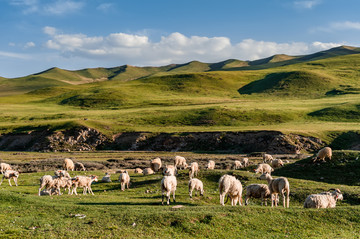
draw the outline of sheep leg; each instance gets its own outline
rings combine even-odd
[[[12,186],[10,180],[12,179],[10,178],[7,180],[9,181],[9,185]]]
[[[167,199],[167,205],[171,204],[170,203],[170,191],[167,191],[166,195]]]
[[[94,194],[92,190],[90,185],[88,188],[89,190],[89,194],[90,192],[93,196]]]
[[[271,207],[275,206],[274,205],[274,194],[271,194]]]
[[[224,206],[224,201],[225,193],[221,193],[223,194],[220,194],[220,204]]]
[[[248,205],[249,198],[247,194],[245,197],[245,205]]]
[[[239,195],[239,205],[242,206],[243,202],[242,197],[243,196]]]
[[[191,189],[190,188],[189,193],[190,198],[192,198],[192,194],[193,190]]]
[[[173,192],[173,202],[176,203],[175,196],[175,189]]]
[[[18,186],[17,182],[17,178],[14,178],[15,185]]]
[[[1,185],[5,177],[4,175],[0,183],[0,185]]]
[[[289,195],[289,191],[287,191],[287,196],[286,194],[287,198],[287,208],[289,208],[289,202],[290,200]]]

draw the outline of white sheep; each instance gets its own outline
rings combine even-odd
[[[164,205],[164,197],[166,193],[167,201],[167,205],[169,205],[170,201],[170,196],[172,192],[173,194],[173,201],[175,204],[175,193],[177,185],[177,181],[175,176],[164,176],[161,182],[162,198],[162,205]]]
[[[281,193],[283,198],[283,207],[289,207],[289,203],[290,199],[289,197],[290,191],[290,186],[287,178],[283,177],[278,177],[280,178],[273,179],[269,173],[263,173],[260,177],[261,180],[267,180],[269,189],[270,190],[271,200],[271,205],[273,208],[274,204],[274,200],[275,202],[275,208],[277,205],[277,200],[278,196],[277,195]],[[286,205],[285,202],[285,192],[286,194]]]
[[[247,158],[241,158],[240,160],[241,164],[245,167],[247,167],[249,163],[249,159]]]
[[[13,179],[13,182],[14,180],[16,186],[18,186],[17,181],[17,180],[19,176],[19,172],[12,170],[8,170],[4,172],[3,177],[0,183],[0,185],[1,185],[4,179],[8,179],[10,187],[11,185],[12,187],[10,180]]]
[[[105,175],[102,179],[101,182],[109,183],[112,182],[111,178],[111,174],[108,172],[107,171]]]
[[[173,165],[166,165],[166,166],[163,171],[163,175],[166,176],[176,176],[177,174],[177,168]]]
[[[52,188],[53,188],[54,184],[54,179],[59,177],[57,176],[45,175],[40,178],[40,186],[38,191],[38,195],[41,196],[41,190],[45,187],[47,191]]]
[[[255,170],[254,168],[254,170],[256,174],[259,173],[264,174],[262,173],[267,173],[272,174],[270,173],[274,171],[274,170],[269,164],[261,163],[263,164],[259,164]]]
[[[304,208],[335,208],[337,200],[343,200],[343,196],[340,190],[341,189],[335,189],[335,190],[331,192],[327,192],[318,194],[314,194],[310,195],[305,199]]]
[[[175,168],[176,167],[180,169],[184,169],[188,168],[188,166],[186,162],[186,159],[184,157],[180,156],[175,156],[174,161]]]
[[[1,174],[4,174],[6,172],[4,171],[11,170],[12,170],[11,166],[9,164],[5,163],[0,163],[1,170]]]
[[[83,163],[77,162],[75,163],[74,164],[74,170],[77,171],[86,171],[86,169]]]
[[[141,174],[143,174],[143,170],[140,168],[136,168],[134,171],[134,173]]]
[[[86,176],[77,176],[72,179],[73,186],[74,186],[72,190],[71,195],[74,193],[76,194],[74,195],[78,195],[77,192],[77,187],[83,187],[83,193],[85,196],[87,191],[93,195],[94,195],[93,190],[92,192],[91,186],[92,182],[96,181],[97,183],[98,179],[96,175],[92,175],[88,177]]]
[[[199,167],[198,163],[196,162],[192,162],[190,166],[189,167],[189,177],[192,178],[195,176],[193,175],[197,176],[198,175]]]
[[[325,162],[327,157],[330,161],[332,157],[332,149],[329,147],[325,147],[319,151],[316,157],[317,158],[314,158],[313,162],[320,161],[321,161]]]
[[[263,161],[264,163],[271,162],[273,159],[272,155],[268,154],[264,154],[263,157]]]
[[[147,175],[154,174],[154,171],[150,168],[145,168],[143,171],[143,175]]]
[[[201,180],[195,178],[191,178],[193,179],[190,179],[188,184],[189,190],[189,194],[190,198],[192,198],[192,194],[193,190],[197,190],[195,192],[195,196],[197,196],[197,191],[199,191],[201,196],[203,196],[204,193],[203,184]]]
[[[58,177],[62,177],[71,178],[71,177],[67,171],[65,170],[58,170],[54,172],[54,175]]]
[[[64,161],[63,166],[64,170],[69,171],[69,170],[74,171],[74,166],[75,168],[73,161],[71,159],[67,158],[65,158]]]
[[[270,196],[270,191],[268,185],[264,184],[252,184],[246,187],[245,205],[247,205],[250,198],[261,198],[261,204],[263,207],[263,203],[265,199],[265,207],[267,204],[267,198],[271,197]]]
[[[209,170],[214,170],[215,168],[215,161],[211,160],[209,160],[206,168]]]
[[[130,177],[127,171],[126,170],[122,172],[119,177],[119,180],[121,184],[121,190],[124,191],[125,189],[125,185],[127,188],[128,189],[129,189]]]
[[[274,159],[271,163],[272,167],[275,168],[281,167],[285,164],[284,163],[281,159]]]
[[[233,167],[235,170],[238,169],[242,168],[242,165],[240,161],[239,160],[235,160],[233,163]]]
[[[162,163],[160,158],[158,157],[154,159],[153,159],[150,164],[151,169],[155,172],[158,172],[162,166]]]
[[[236,206],[238,202],[241,207],[242,203],[242,183],[233,176],[229,175],[224,175],[220,178],[219,183],[220,203],[220,204],[224,206],[225,205],[224,201],[226,194],[231,198],[231,204],[232,206]]]

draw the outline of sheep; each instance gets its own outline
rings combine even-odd
[[[72,160],[68,158],[65,158],[64,161],[63,166],[64,170],[69,171],[69,170],[74,171],[74,164]]]
[[[238,169],[242,168],[242,165],[240,161],[239,160],[235,160],[233,163],[233,167],[235,170]]]
[[[248,166],[249,160],[248,158],[241,158],[241,160],[240,161],[243,166],[246,167]]]
[[[60,177],[71,178],[68,172],[64,170],[58,170],[54,172],[54,175],[58,177]]]
[[[254,168],[254,170],[256,174],[260,173],[262,174],[268,172],[266,173],[272,174],[270,173],[274,171],[274,170],[270,165],[266,164],[262,163],[264,164],[259,164],[255,170]]]
[[[84,165],[85,164],[79,163],[81,162],[78,162],[74,163],[74,170],[77,171],[86,171],[86,169]]]
[[[107,172],[103,178],[102,178],[101,182],[109,183],[112,182],[111,178],[109,177],[111,177],[110,173]]]
[[[96,181],[97,183],[98,179],[96,175],[92,175],[88,177],[86,176],[77,176],[71,180],[74,186],[72,190],[71,195],[74,193],[76,194],[74,195],[78,195],[77,192],[77,187],[83,187],[83,193],[85,196],[87,191],[93,195],[94,195],[93,190],[92,192],[91,186],[92,182]]]
[[[197,162],[193,162],[189,167],[189,175],[190,179],[194,177],[194,175],[196,176],[198,175],[199,167],[198,163]]]
[[[39,196],[48,196],[55,195],[57,193],[55,188],[54,188],[47,190],[45,189],[41,191]]]
[[[143,170],[140,168],[136,168],[134,171],[134,173],[141,174],[143,174]]]
[[[280,159],[274,159],[271,163],[272,167],[275,168],[282,167],[284,164],[282,160]]]
[[[1,174],[4,174],[6,172],[4,171],[11,170],[12,170],[11,166],[9,164],[5,163],[0,163],[1,170]]]
[[[248,205],[248,202],[250,198],[261,198],[261,204],[263,207],[263,203],[265,199],[265,207],[267,204],[267,198],[271,197],[270,196],[270,191],[268,185],[264,184],[252,184],[246,187],[245,205]]]
[[[271,205],[273,208],[274,204],[274,200],[275,202],[275,207],[277,207],[277,194],[281,193],[283,198],[283,207],[289,207],[289,203],[290,199],[289,197],[290,191],[290,186],[287,178],[283,177],[278,177],[280,178],[273,179],[269,173],[263,173],[260,177],[261,180],[267,180],[269,189],[270,190],[271,200]],[[286,193],[286,206],[285,203],[285,191]]]
[[[68,190],[68,194],[72,193],[71,192],[71,188],[73,184],[73,182],[72,178],[68,177],[59,177],[55,179],[54,180],[54,188],[58,190],[55,190],[55,192],[58,191],[58,195],[62,195],[61,194],[60,188],[64,188],[65,191]]]
[[[263,161],[264,163],[271,162],[273,159],[272,155],[268,154],[264,154],[263,157]]]
[[[343,200],[343,196],[341,193],[340,189],[335,189],[335,190],[331,192],[327,192],[318,194],[314,194],[310,195],[305,199],[304,208],[335,208],[337,200]]]
[[[59,176],[54,175],[54,176],[49,175],[45,175],[40,178],[40,186],[38,191],[38,195],[41,196],[41,191],[45,186],[46,190],[54,189],[57,194],[61,195],[60,188],[64,183],[62,180],[63,176],[64,178],[63,172],[65,171],[61,170],[57,170],[59,171],[55,171],[55,174],[58,174]]]
[[[332,157],[332,149],[330,147],[326,147],[322,149],[318,152],[317,157],[313,159],[313,162],[319,161],[326,162],[326,158],[328,158],[330,161]]]
[[[215,168],[215,161],[211,160],[209,160],[206,168],[209,170],[214,170]]]
[[[200,191],[200,195],[203,196],[204,192],[202,180],[201,182],[199,179],[193,178],[191,179],[190,179],[188,184],[189,190],[189,195],[191,199],[192,197],[192,193],[195,188],[196,192],[195,190],[195,196],[197,196],[197,191]]]
[[[19,174],[19,172],[12,170],[8,170],[4,172],[3,177],[0,183],[0,185],[1,185],[4,179],[8,179],[10,187],[11,185],[12,187],[10,180],[13,179],[15,183],[16,186],[18,186],[17,181]]]
[[[169,205],[170,201],[170,194],[173,193],[173,200],[174,204],[176,202],[175,197],[175,193],[177,185],[177,181],[175,176],[164,176],[161,182],[162,198],[162,205],[164,205],[164,197],[166,193],[167,201],[167,205]]]
[[[143,171],[143,175],[147,175],[154,174],[154,171],[150,168],[145,168]]]
[[[163,171],[163,175],[166,176],[176,176],[177,174],[177,168],[173,165],[166,165],[166,166]]]
[[[158,157],[154,159],[153,159],[150,164],[151,169],[155,172],[158,172],[162,166],[162,163],[160,158]]]
[[[231,200],[231,204],[232,206],[236,206],[238,202],[241,207],[242,203],[242,185],[240,181],[238,180],[233,176],[228,175],[224,175],[220,178],[219,182],[220,202],[220,204],[224,206],[225,205],[224,201],[226,193],[227,195],[228,193],[228,199],[230,196]]]
[[[174,161],[174,163],[175,167],[184,169],[188,168],[188,166],[186,162],[186,159],[184,157],[180,156],[175,156]]]
[[[125,189],[125,184],[128,190],[129,189],[130,177],[127,171],[125,169],[125,171],[121,173],[119,177],[119,181],[121,182],[121,190],[124,191]]]

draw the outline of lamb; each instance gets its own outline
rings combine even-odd
[[[214,170],[215,168],[215,161],[211,160],[209,160],[206,168],[209,170]]]
[[[0,163],[1,170],[1,174],[4,174],[6,172],[4,171],[11,170],[12,170],[11,166],[9,164],[5,163]]]
[[[68,158],[64,159],[64,161],[63,166],[64,170],[69,171],[69,170],[74,171],[74,164],[72,160]]]
[[[310,195],[305,199],[304,208],[335,208],[337,200],[343,200],[343,196],[340,190],[341,189],[335,189],[335,190],[331,192],[327,192],[318,194],[314,194]]]
[[[106,172],[105,176],[102,178],[101,182],[109,183],[112,182],[111,178],[109,177],[111,177],[110,173]]]
[[[145,168],[143,171],[143,175],[147,175],[154,174],[154,171],[150,168]]]
[[[235,170],[238,169],[242,168],[242,165],[240,161],[239,160],[235,160],[233,163],[233,167]]]
[[[270,196],[270,191],[268,185],[264,184],[252,184],[246,187],[245,205],[248,205],[248,202],[250,198],[261,198],[261,204],[263,207],[263,203],[265,199],[265,207],[267,204],[267,198],[271,197]]]
[[[246,167],[248,166],[249,160],[248,158],[241,158],[241,160],[240,161],[243,166]]]
[[[166,166],[163,171],[163,175],[166,176],[176,176],[177,174],[177,168],[173,165],[166,165]]]
[[[91,186],[92,182],[96,181],[97,183],[98,179],[96,175],[92,175],[88,177],[86,176],[77,176],[71,180],[74,186],[72,190],[71,195],[74,193],[76,194],[74,195],[78,195],[77,192],[77,187],[83,187],[83,193],[85,196],[87,191],[93,195],[94,195],[93,190],[92,192]]]
[[[169,205],[170,201],[170,194],[173,193],[173,201],[175,204],[175,193],[177,185],[177,181],[175,176],[164,176],[161,182],[162,198],[162,205],[164,205],[164,197],[166,193],[167,201],[167,205]]]
[[[143,174],[143,170],[140,168],[136,168],[134,171],[134,173],[141,174]]]
[[[200,195],[203,196],[204,192],[202,180],[201,182],[199,179],[193,178],[191,179],[190,179],[188,184],[189,190],[189,195],[191,199],[192,197],[192,193],[195,188],[196,192],[195,190],[195,196],[197,196],[197,191],[200,191]]]
[[[273,159],[272,155],[268,154],[264,154],[263,157],[263,161],[264,163],[271,162]]]
[[[160,158],[158,157],[152,160],[150,165],[151,169],[155,172],[158,172],[162,166],[162,163]]]
[[[259,164],[255,170],[254,168],[254,170],[256,174],[259,173],[264,174],[262,173],[267,173],[272,174],[270,173],[274,171],[274,170],[270,165],[266,164],[262,163],[264,164]]]
[[[282,167],[284,164],[282,160],[280,159],[274,159],[271,163],[272,167],[275,168]]]
[[[122,172],[119,177],[119,181],[121,182],[121,190],[124,191],[125,189],[125,184],[128,190],[129,189],[130,177],[127,171],[126,170]]]
[[[77,171],[86,171],[86,169],[84,165],[85,164],[79,163],[81,162],[78,162],[74,163],[74,170]]]
[[[332,157],[332,149],[330,147],[326,147],[322,149],[318,152],[317,157],[313,159],[313,162],[319,161],[326,162],[326,158],[328,158],[330,161]]]
[[[271,205],[273,208],[274,204],[274,200],[275,202],[275,207],[277,207],[277,194],[281,193],[283,198],[283,207],[289,207],[289,203],[290,197],[289,199],[290,190],[290,186],[287,178],[283,177],[278,177],[280,178],[273,179],[269,173],[263,173],[260,177],[260,179],[265,180],[267,180],[269,189],[270,190],[271,200]],[[285,203],[285,192],[286,194],[286,206]]]
[[[59,195],[60,193],[60,187],[59,180],[55,180],[63,177],[63,174],[61,173],[58,174],[61,176],[57,176],[45,175],[40,178],[40,186],[38,191],[38,195],[41,196],[41,191],[45,186],[46,190],[48,190],[54,188]]]
[[[4,172],[3,177],[0,183],[0,185],[1,185],[4,179],[8,179],[10,187],[11,185],[12,187],[10,180],[13,179],[13,182],[14,180],[16,186],[18,186],[17,181],[19,174],[19,172],[12,170],[8,170]]]
[[[190,179],[194,177],[194,175],[196,176],[198,175],[199,167],[198,163],[197,162],[193,162],[189,167],[189,175]]]
[[[180,156],[175,156],[174,161],[174,163],[175,167],[184,169],[188,168],[188,166],[186,162],[186,159],[184,157]]]
[[[242,185],[240,181],[238,180],[233,176],[228,175],[224,175],[220,178],[219,182],[220,202],[220,204],[224,206],[224,201],[226,193],[231,199],[231,204],[232,206],[236,206],[238,202],[241,207],[242,203]]]

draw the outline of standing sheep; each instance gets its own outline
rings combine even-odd
[[[154,171],[150,168],[145,168],[143,171],[143,175],[147,175],[154,174]]]
[[[74,164],[74,170],[77,171],[86,171],[86,169],[83,163],[77,162],[75,163]]]
[[[247,205],[250,198],[261,198],[261,204],[263,207],[263,203],[265,199],[265,207],[267,204],[267,198],[271,197],[270,196],[270,191],[268,185],[264,184],[252,184],[246,187],[245,205]]]
[[[310,195],[305,199],[304,208],[335,208],[337,200],[343,200],[343,196],[340,190],[341,189],[336,189],[332,192],[329,192],[317,194],[314,194]]]
[[[91,186],[92,182],[96,181],[97,183],[98,179],[96,175],[92,175],[88,177],[86,176],[77,176],[74,178],[72,180],[74,186],[72,190],[71,195],[75,192],[75,195],[79,195],[77,193],[77,187],[83,187],[83,194],[86,195],[87,191],[93,195],[94,195],[93,190],[92,192]]]
[[[238,169],[242,168],[242,165],[240,161],[239,160],[235,160],[233,163],[233,167],[235,170]]]
[[[264,154],[263,157],[263,161],[264,163],[271,162],[273,159],[272,155],[268,154]]]
[[[175,176],[164,176],[161,182],[162,198],[162,205],[164,205],[164,197],[166,193],[167,201],[167,205],[169,205],[170,201],[170,196],[172,192],[173,194],[173,201],[175,204],[175,193],[177,185],[177,181]]]
[[[249,160],[248,158],[241,158],[241,160],[240,161],[243,166],[246,167],[248,166]]]
[[[143,170],[140,168],[136,168],[134,171],[134,173],[139,174],[143,174]]]
[[[288,181],[287,178],[283,177],[278,177],[280,178],[273,179],[270,174],[266,173],[263,173],[260,177],[261,180],[267,180],[269,189],[270,190],[271,200],[271,205],[273,208],[274,204],[274,200],[275,202],[275,208],[277,205],[277,194],[281,193],[283,198],[283,207],[289,207],[289,203],[290,197],[289,199],[290,190],[290,186]],[[286,194],[286,206],[285,203],[285,192]]]
[[[195,188],[196,192],[195,190],[195,196],[197,196],[197,191],[200,191],[200,195],[203,196],[204,192],[202,180],[201,182],[199,179],[193,178],[191,179],[190,179],[188,184],[189,190],[189,195],[191,199],[192,197],[192,193]]]
[[[162,163],[160,158],[158,157],[152,160],[150,165],[151,169],[155,172],[158,172],[162,166]]]
[[[18,186],[17,181],[19,174],[19,172],[12,170],[8,170],[4,172],[3,177],[0,183],[0,185],[1,185],[4,179],[8,179],[10,187],[11,185],[12,187],[10,180],[13,179],[13,182],[14,180],[16,186]]]
[[[125,189],[125,184],[128,190],[129,189],[130,177],[127,171],[126,170],[120,174],[119,179],[119,180],[121,184],[121,190],[124,191]]]
[[[198,163],[196,162],[192,162],[190,166],[189,167],[189,175],[190,179],[194,177],[194,175],[196,176],[198,175],[199,167]]]
[[[40,186],[38,192],[39,197],[41,194],[41,190],[45,187],[48,192],[50,189],[54,189],[55,192],[59,195],[61,194],[60,190],[61,182],[60,180],[64,177],[63,170],[57,170],[59,171],[55,171],[55,175],[53,176],[49,175],[45,175],[40,178]]]
[[[188,166],[186,162],[186,159],[184,157],[180,156],[175,156],[174,161],[174,163],[175,167],[184,169],[188,168]]]
[[[266,164],[259,164],[255,170],[254,168],[254,170],[256,174],[261,173],[261,174],[266,173],[272,174],[270,173],[274,171],[274,170],[270,165]]]
[[[238,180],[233,176],[228,175],[224,175],[220,178],[219,182],[220,202],[220,204],[224,206],[224,200],[227,193],[229,198],[231,198],[231,204],[232,206],[236,206],[238,202],[241,207],[242,203],[242,185],[240,181]]]
[[[280,159],[274,159],[271,163],[272,167],[275,168],[282,167],[284,164],[282,160]]]
[[[4,171],[11,170],[12,170],[11,166],[9,164],[5,163],[0,163],[1,170],[1,174],[4,174],[6,172]]]
[[[63,166],[64,170],[69,171],[69,170],[74,171],[74,166],[75,168],[73,161],[71,159],[67,158],[63,160],[65,161],[64,162]]]
[[[177,174],[177,168],[173,165],[166,165],[166,166],[163,171],[163,175],[166,176],[176,176]]]
[[[215,161],[211,160],[209,160],[206,168],[209,170],[214,170],[215,168]]]
[[[330,147],[326,147],[322,149],[318,152],[318,153],[316,157],[313,161],[314,162],[319,161],[326,162],[326,158],[328,158],[330,161],[332,157],[332,149]]]

